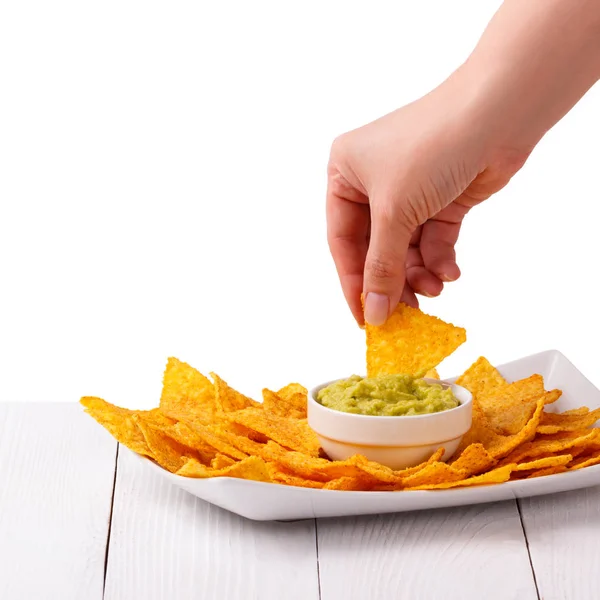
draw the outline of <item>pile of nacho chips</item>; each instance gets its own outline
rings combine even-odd
[[[535,374],[522,380],[510,383],[482,356],[456,382],[473,393],[473,424],[454,456],[442,463],[444,449],[440,448],[427,462],[415,467],[396,471],[358,455],[344,461],[331,461],[323,454],[316,436],[306,422],[307,390],[295,382],[275,392],[264,388],[262,402],[258,402],[233,389],[215,373],[210,374],[212,381],[190,366],[171,357],[165,371],[159,408],[147,411],[135,411],[115,406],[99,398],[85,397],[81,400],[87,412],[101,424],[122,444],[173,473],[192,478],[234,477],[279,484],[333,490],[387,491],[442,489],[503,482],[564,472],[600,463],[600,430],[592,427],[600,417],[600,408],[592,411],[585,407],[561,413],[553,412],[552,405],[561,395],[560,390],[545,390],[542,376]],[[367,326],[367,372],[369,376],[392,373],[437,377],[436,366],[466,340],[465,330],[401,304],[386,324],[380,327]]]

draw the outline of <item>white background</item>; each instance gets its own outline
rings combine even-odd
[[[380,2],[321,1],[286,2],[10,1],[0,4],[0,401],[74,401],[90,393],[130,407],[151,407],[158,402],[163,366],[171,354],[207,372],[212,370],[249,395],[296,380],[306,385],[364,370],[364,334],[355,325],[345,305],[326,245],[324,207],[325,171],[330,143],[336,135],[373,119],[428,92],[467,57],[499,1],[435,0]],[[598,169],[599,91],[596,87],[541,143],[523,170],[504,191],[471,212],[465,223],[458,251],[462,280],[448,286],[440,298],[422,301],[423,309],[467,328],[468,340],[440,369],[443,377],[461,372],[481,353],[497,364],[551,347],[559,349],[600,386],[598,295]]]

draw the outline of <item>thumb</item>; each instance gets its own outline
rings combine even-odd
[[[364,296],[364,313],[365,321],[371,325],[378,326],[384,324],[399,302],[405,285],[405,271],[406,259],[411,237],[411,233],[400,217],[377,209],[374,202],[371,206],[371,234],[365,264],[363,292]]]

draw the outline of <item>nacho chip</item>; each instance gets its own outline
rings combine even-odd
[[[364,491],[369,490],[372,485],[372,481],[361,476],[351,477],[353,476],[344,476],[327,482],[323,487],[323,489],[332,490],[357,491]]]
[[[567,465],[572,459],[572,455],[568,454],[562,455],[550,456],[536,459],[532,461],[516,464],[514,467],[514,471],[526,471],[535,470],[564,465]]]
[[[527,475],[526,478],[528,479],[550,475],[566,472],[568,470],[569,470],[567,466],[563,465],[556,465],[558,466],[549,467],[541,469],[536,470]]]
[[[234,459],[241,460],[247,457],[248,454],[231,445],[226,438],[222,435],[220,431],[216,430],[214,426],[206,426],[199,423],[190,423],[190,427],[202,442],[210,446],[220,453],[230,457]]]
[[[496,368],[492,366],[484,356],[480,357],[471,365],[467,371],[456,380],[456,384],[466,388],[476,397],[481,400],[505,387],[508,383]]]
[[[497,462],[485,448],[481,443],[476,443],[468,446],[456,459],[452,461],[451,466],[461,471],[465,471],[468,476],[477,475],[494,467]]]
[[[176,440],[162,427],[154,423],[140,414],[137,414],[132,417],[140,429],[151,451],[153,459],[162,467],[173,473],[178,471],[188,459],[193,459],[201,463],[202,458],[199,452],[194,449],[180,443]]]
[[[321,481],[316,481],[296,476],[280,468],[280,466],[273,463],[269,463],[271,469],[270,471],[273,481],[286,485],[316,489],[321,489],[325,484]]]
[[[567,451],[572,455],[571,449],[581,447],[594,447],[598,442],[600,430],[593,429],[580,432],[565,432],[551,436],[540,437],[526,443],[517,448],[506,457],[505,461],[511,461],[517,463],[523,462],[525,458],[530,459],[536,458],[542,456],[549,456],[563,453]]]
[[[543,379],[540,375],[534,375],[528,378],[506,385],[496,392],[478,399],[479,403],[495,431],[503,435],[513,435],[521,431],[533,415],[539,399],[544,395],[544,403],[548,404],[556,399],[560,393],[557,389],[552,393],[545,394]]]
[[[568,410],[561,413],[563,416],[580,415],[584,415],[590,412],[589,408],[584,406],[579,408]]]
[[[138,425],[132,417],[137,414],[148,414],[153,411],[136,411],[123,408],[113,405],[100,398],[94,397],[82,397],[80,403],[86,408],[86,412],[109,431],[117,441],[140,455],[153,458],[153,454],[148,445],[143,434]]]
[[[463,437],[455,455],[456,456],[460,455],[467,448],[473,444],[480,444],[487,450],[493,447],[497,447],[502,444],[504,437],[496,433],[490,424],[478,401],[477,396],[474,395],[472,402],[472,424],[470,429]]]
[[[588,408],[587,412],[578,414],[556,413],[548,413],[544,412],[537,430],[538,434],[554,434],[563,431],[573,431],[592,427],[600,418],[600,408],[590,412]]]
[[[218,409],[224,412],[230,412],[244,409],[250,407],[261,407],[261,404],[249,398],[232,388],[216,374],[211,372],[210,375],[214,381],[215,395],[216,393],[215,402]]]
[[[193,458],[189,458],[176,473],[178,475],[193,478],[228,477],[240,478],[257,481],[268,482],[272,481],[270,470],[265,461],[255,456],[251,456],[229,466],[217,470],[202,464]]]
[[[500,436],[494,439],[486,448],[494,458],[503,458],[519,446],[530,441],[535,437],[535,433],[538,426],[545,403],[544,398],[538,400],[536,408],[531,418],[521,431],[514,435]]]
[[[277,393],[265,388],[262,390],[263,398],[263,406],[264,410],[274,415],[288,418],[301,419],[306,418],[306,407],[299,409],[293,404],[287,401]]]
[[[443,483],[453,482],[465,479],[467,474],[464,470],[456,468],[443,462],[436,462],[428,465],[417,472],[403,479],[402,484],[402,489],[410,489],[426,485],[433,485]]]
[[[298,418],[307,418],[307,408],[308,392],[305,387],[297,383],[291,383],[277,391],[277,395],[290,405],[291,405],[298,414]]]
[[[600,463],[600,448],[596,447],[590,450],[586,449],[583,453],[574,460],[573,460],[569,466],[569,470],[577,470],[588,466],[592,466]]]
[[[502,483],[509,481],[513,465],[508,465],[503,467],[500,467],[479,475],[465,479],[450,481],[445,481],[433,484],[426,484],[411,488],[414,490],[424,490],[447,489],[451,488],[464,487]]]
[[[238,423],[265,435],[287,448],[301,452],[314,457],[319,455],[320,444],[314,431],[310,428],[305,420],[290,419],[270,414],[259,408],[252,407],[230,413],[227,417],[233,422]]]
[[[236,461],[229,457],[223,454],[219,453],[212,459],[210,467],[214,469],[219,470],[225,468],[234,464]]]
[[[367,348],[367,376],[372,377],[384,374],[408,374],[421,377],[428,371],[436,366],[466,340],[466,331],[462,328],[456,327],[441,320],[401,303],[395,310],[384,325],[378,327],[366,324]]]
[[[440,376],[438,372],[435,368],[433,368],[426,372],[424,376],[426,378],[434,379],[439,380]]]
[[[192,420],[206,423],[212,421],[216,410],[214,386],[203,374],[187,364],[171,356],[168,360],[163,379],[163,387],[159,407],[162,413],[174,419],[188,421]]]
[[[308,479],[325,482],[345,476],[360,477],[364,472],[359,468],[349,459],[345,461],[332,461],[316,457],[308,456],[301,452],[289,451],[270,441],[262,450],[262,455],[268,460],[277,464],[282,467],[287,471],[297,476]]]

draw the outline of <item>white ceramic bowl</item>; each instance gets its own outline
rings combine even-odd
[[[445,449],[443,460],[448,460],[457,449],[463,436],[471,428],[472,414],[472,395],[468,390],[460,386],[433,379],[424,379],[429,383],[437,383],[446,388],[450,387],[460,404],[457,408],[430,414],[407,416],[375,416],[346,413],[325,407],[316,400],[316,394],[323,388],[338,380],[327,382],[313,388],[308,395],[308,423],[317,435],[325,452],[333,460],[343,460],[355,454],[362,454],[367,458],[395,469],[401,469],[417,465],[425,461],[441,446]]]

